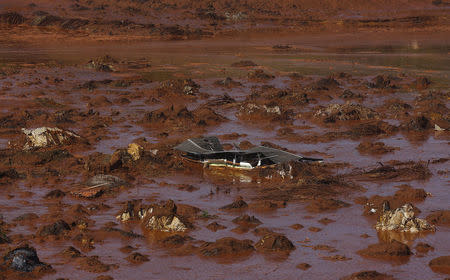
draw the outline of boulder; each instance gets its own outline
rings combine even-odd
[[[8,267],[14,270],[22,272],[32,272],[35,268],[40,267],[45,267],[50,269],[52,267],[40,261],[36,252],[36,249],[28,245],[24,245],[8,252],[3,258]]]

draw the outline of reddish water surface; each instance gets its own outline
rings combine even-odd
[[[120,89],[99,86],[95,91],[112,99],[119,96],[130,96],[131,103],[126,105],[115,104],[97,108],[105,117],[115,110],[122,112],[106,129],[108,138],[95,142],[92,149],[79,153],[85,155],[95,152],[112,153],[116,148],[125,147],[136,138],[144,137],[151,142],[166,141],[158,136],[160,132],[141,126],[138,121],[139,113],[163,107],[158,104],[147,104],[143,95],[134,98],[132,94],[154,88],[160,81],[172,76],[192,78],[202,86],[200,92],[210,93],[210,99],[226,93],[240,102],[250,94],[251,86],[261,84],[247,81],[244,70],[228,67],[233,62],[248,58],[278,77],[266,83],[279,88],[288,87],[291,80],[285,73],[296,71],[313,78],[332,72],[346,71],[365,80],[380,73],[428,74],[437,81],[436,88],[448,88],[450,71],[448,54],[428,48],[415,52],[408,49],[408,40],[392,43],[402,51],[387,53],[376,45],[366,48],[369,53],[355,52],[351,43],[341,44],[349,50],[344,53],[334,52],[316,37],[304,42],[301,38],[279,38],[283,42],[308,48],[309,52],[274,52],[270,47],[279,42],[273,39],[256,40],[251,42],[229,40],[216,42],[201,41],[189,42],[140,43],[133,45],[99,45],[80,47],[51,48],[47,46],[16,49],[0,48],[0,61],[6,63],[36,62],[35,71],[24,69],[24,74],[12,75],[0,80],[0,87],[8,84],[9,90],[1,95],[0,111],[9,112],[20,101],[28,102],[26,93],[45,90],[45,95],[74,108],[86,108],[75,87],[86,80],[116,79],[137,73],[99,73],[83,67],[89,58],[106,53],[123,61],[145,57],[152,65],[148,73],[154,82]],[[98,255],[103,263],[120,265],[105,273],[117,279],[244,279],[335,279],[363,270],[374,270],[392,275],[399,279],[441,279],[446,276],[431,271],[427,263],[432,259],[450,253],[450,228],[442,226],[434,233],[403,241],[413,249],[418,242],[428,243],[436,248],[425,255],[413,255],[406,262],[396,263],[363,258],[355,252],[379,241],[373,220],[362,216],[363,206],[352,202],[357,196],[392,195],[397,189],[392,187],[405,183],[417,188],[423,188],[432,195],[416,205],[421,211],[420,217],[426,217],[431,211],[448,208],[450,199],[448,171],[448,163],[429,164],[433,177],[424,181],[355,181],[367,190],[339,198],[353,205],[331,213],[311,214],[305,210],[306,202],[289,202],[286,207],[271,211],[260,211],[250,208],[246,213],[255,216],[263,222],[262,226],[286,235],[297,247],[289,256],[281,257],[255,253],[243,260],[214,260],[193,255],[175,256],[168,250],[156,244],[151,234],[145,233],[145,238],[127,239],[107,238],[86,255]],[[131,187],[115,197],[99,198],[93,202],[106,204],[112,207],[89,217],[96,222],[92,229],[98,229],[108,222],[118,222],[120,227],[142,233],[138,225],[121,225],[115,217],[124,202],[132,199],[161,200],[171,199],[178,203],[195,206],[218,218],[197,221],[189,235],[197,240],[212,241],[225,237],[258,241],[251,229],[247,234],[230,231],[237,226],[230,221],[239,214],[217,210],[240,194],[248,202],[256,201],[258,194],[258,182],[247,182],[245,175],[219,183],[206,173],[197,171],[188,173],[174,172],[159,178],[136,178]],[[381,139],[372,139],[400,149],[387,154],[374,156],[360,154],[356,148],[362,140],[340,139],[329,142],[305,143],[277,136],[279,124],[251,123],[238,120],[235,108],[218,108],[217,112],[228,118],[228,122],[207,128],[204,135],[221,135],[235,132],[246,135],[235,142],[247,140],[256,145],[266,140],[300,154],[312,151],[325,157],[326,162],[348,164],[335,172],[343,174],[356,170],[376,167],[377,163],[392,160],[425,162],[449,157],[449,132],[431,132],[417,142],[400,133]],[[67,191],[83,179],[74,176],[69,178],[61,178],[58,186],[45,182],[32,183],[25,180],[0,187],[0,209],[6,223],[11,223],[14,218],[24,213],[49,214],[53,202],[41,198],[50,190],[57,188]],[[57,254],[72,244],[68,241],[61,240],[34,244],[41,260],[52,265],[56,272],[43,278],[94,279],[98,274],[83,271],[71,264],[64,264]],[[136,246],[138,252],[149,256],[150,261],[139,265],[131,265],[119,249],[127,245]],[[19,85],[24,81],[45,75],[63,77],[63,85],[42,84],[25,87]],[[327,132],[331,129],[308,121],[297,120],[296,126],[306,125],[310,128],[296,128],[294,132],[304,135]],[[215,87],[213,81],[228,76],[243,83],[242,87],[227,89]],[[34,234],[41,223],[30,226],[16,225],[8,235]],[[380,106],[387,97],[382,95],[373,95],[363,101],[364,105],[373,108]],[[160,186],[160,182],[195,185],[198,190],[189,193],[170,186]],[[94,201],[76,199],[68,195],[60,201],[68,206],[80,203],[86,206]],[[406,102],[413,102],[419,92],[396,92],[396,97]],[[213,233],[205,227],[214,220],[228,228]],[[332,253],[311,248],[319,244],[331,246],[338,251]],[[346,261],[329,261],[321,258],[338,254],[347,257]],[[6,148],[10,134],[0,133],[0,148]],[[295,268],[300,263],[309,263],[312,267],[305,271]],[[336,221],[325,226],[317,221],[325,217]],[[84,123],[77,123],[70,128],[75,131],[82,131]],[[197,108],[203,101],[187,103],[188,108]],[[297,223],[304,225],[304,229],[294,230],[290,226]],[[329,102],[320,99],[319,104],[309,105],[301,110]],[[320,227],[320,232],[310,232],[309,227]],[[72,92],[65,95],[56,94],[62,90]],[[183,137],[180,133],[168,137]],[[345,100],[333,100],[335,104]]]

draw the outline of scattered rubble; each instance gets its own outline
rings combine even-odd
[[[156,204],[148,206],[144,206],[138,201],[128,201],[124,210],[120,212],[117,218],[123,222],[131,220],[140,221],[143,228],[147,230],[153,230],[167,232],[183,232],[193,227],[188,221],[187,217],[195,215],[200,210],[197,208],[189,210],[187,206],[177,207],[171,199],[162,204]],[[189,213],[189,211],[194,212],[195,213]]]
[[[390,210],[389,202],[386,202],[383,208],[383,212],[380,217],[375,227],[377,230],[388,231],[393,231],[408,232],[415,233],[421,231],[433,231],[435,230],[434,226],[430,225],[426,220],[420,219],[416,217],[411,204],[406,204],[401,207],[394,210]]]
[[[324,108],[321,108],[316,111],[314,115],[315,117],[320,118],[326,123],[333,123],[337,121],[359,120],[363,120],[378,119],[380,114],[371,109],[358,104],[347,103],[343,105],[339,104],[331,104]]]
[[[65,145],[72,143],[82,138],[80,136],[72,132],[63,130],[58,128],[44,127],[33,129],[26,129],[22,128],[23,133],[27,136],[27,142],[22,149],[29,150],[35,148],[41,148],[45,147]]]

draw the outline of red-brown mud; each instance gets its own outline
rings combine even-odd
[[[229,1],[88,1],[20,1],[0,3],[0,263],[0,279],[34,278],[107,279],[155,278],[180,279],[186,278],[359,279],[439,279],[448,273],[449,230],[448,155],[449,131],[448,4],[444,1],[355,1],[293,1],[268,3]],[[248,171],[209,168],[185,160],[172,148],[190,137],[217,135],[228,149],[247,149],[258,144],[324,160],[320,163],[291,163]],[[386,200],[393,209],[411,202],[416,213],[437,227],[434,233],[377,232],[374,226]],[[15,248],[26,248],[32,265],[21,271],[14,268],[10,257]],[[31,129],[47,127],[46,145],[37,144]]]

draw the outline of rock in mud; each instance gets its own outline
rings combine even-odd
[[[215,241],[216,242],[205,242],[200,246],[199,251],[202,256],[211,257],[239,256],[251,254],[255,249],[252,244],[252,240],[240,240],[230,237],[226,237]]]
[[[438,211],[435,211],[426,217],[426,220],[436,225],[443,226],[450,226],[450,210],[442,210]]]
[[[146,229],[151,230],[155,230],[169,232],[183,232],[187,230],[190,226],[183,220],[181,216],[177,215],[177,207],[172,200],[168,200],[165,204],[159,205],[155,205],[148,208],[142,220],[142,226]]]
[[[395,231],[416,233],[420,231],[433,231],[436,229],[431,225],[425,220],[415,217],[413,206],[410,204],[406,204],[401,207],[394,210],[390,210],[389,204],[387,201],[384,207],[383,212],[378,221],[375,227],[377,230],[388,231]]]
[[[295,247],[291,241],[286,237],[284,235],[273,233],[271,233],[264,236],[255,244],[255,248],[258,250],[265,251],[290,251],[295,249]]]
[[[43,270],[51,271],[52,270],[51,266],[44,263],[40,261],[37,254],[36,249],[28,245],[24,245],[13,250],[9,252],[5,255],[3,259],[7,267],[17,271],[26,272],[31,272],[38,268],[42,271]]]
[[[241,209],[248,208],[248,204],[244,201],[242,197],[239,196],[233,203],[226,205],[218,209],[224,210]]]
[[[27,141],[22,149],[29,150],[33,148],[41,148],[45,147],[66,145],[71,144],[79,140],[82,140],[80,136],[70,131],[63,130],[58,128],[44,127],[33,129],[26,129],[22,128],[23,133],[27,136]]]
[[[387,243],[381,243],[369,245],[368,248],[358,251],[359,254],[366,257],[379,258],[405,257],[413,254],[410,249],[407,245],[400,242],[396,240],[392,240],[391,242]]]
[[[362,272],[357,272],[345,277],[339,279],[342,280],[392,280],[396,279],[389,275],[377,272],[378,271],[360,271]]]
[[[331,104],[324,108],[317,110],[314,116],[321,119],[326,123],[333,123],[337,121],[360,120],[367,120],[374,119],[379,117],[378,113],[371,109],[358,104],[347,103],[343,105],[339,104]]]
[[[436,272],[447,274],[450,274],[450,256],[443,256],[432,259],[429,263],[429,265],[432,270]]]

